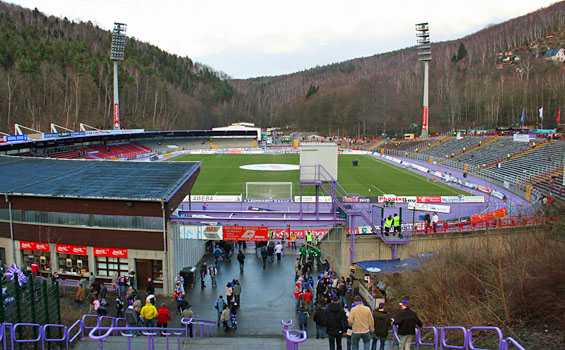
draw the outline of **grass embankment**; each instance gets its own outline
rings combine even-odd
[[[420,271],[388,276],[389,282],[393,289],[393,293],[400,300],[408,298],[426,325],[458,325],[468,328],[474,326],[496,326],[503,329],[505,337],[512,337],[530,349],[563,349],[565,330],[565,224],[553,224],[511,235],[505,245],[494,247],[488,246],[460,249],[454,247],[439,258],[425,264]],[[482,342],[491,342],[491,337],[483,337]]]

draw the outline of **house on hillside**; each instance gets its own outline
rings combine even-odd
[[[561,48],[556,48],[554,49],[549,49],[546,53],[544,57],[544,59],[561,62],[565,62],[565,49]]]

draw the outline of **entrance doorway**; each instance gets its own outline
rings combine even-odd
[[[147,286],[147,279],[148,277],[153,278],[152,273],[151,260],[146,260],[136,259],[136,268],[137,282],[137,286],[138,290],[145,290]]]

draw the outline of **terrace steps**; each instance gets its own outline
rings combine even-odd
[[[503,164],[509,161],[518,157],[520,157],[539,149],[545,147],[550,144],[554,142],[556,142],[556,140],[552,140],[550,141],[545,141],[538,144],[534,147],[530,147],[514,154],[509,157],[504,158],[487,165],[487,166],[480,169],[482,171],[493,167],[497,165],[498,163]]]
[[[477,144],[463,151],[456,154],[451,158],[450,159],[452,160],[457,158],[463,155],[467,154],[487,145],[496,141],[502,137],[503,136],[496,136],[491,138],[490,138],[484,142],[480,142]],[[447,160],[442,160],[444,161],[439,163],[443,163]]]

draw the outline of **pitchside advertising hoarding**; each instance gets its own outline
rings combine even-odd
[[[223,226],[223,239],[231,241],[269,241],[269,230],[267,227],[259,226]]]

